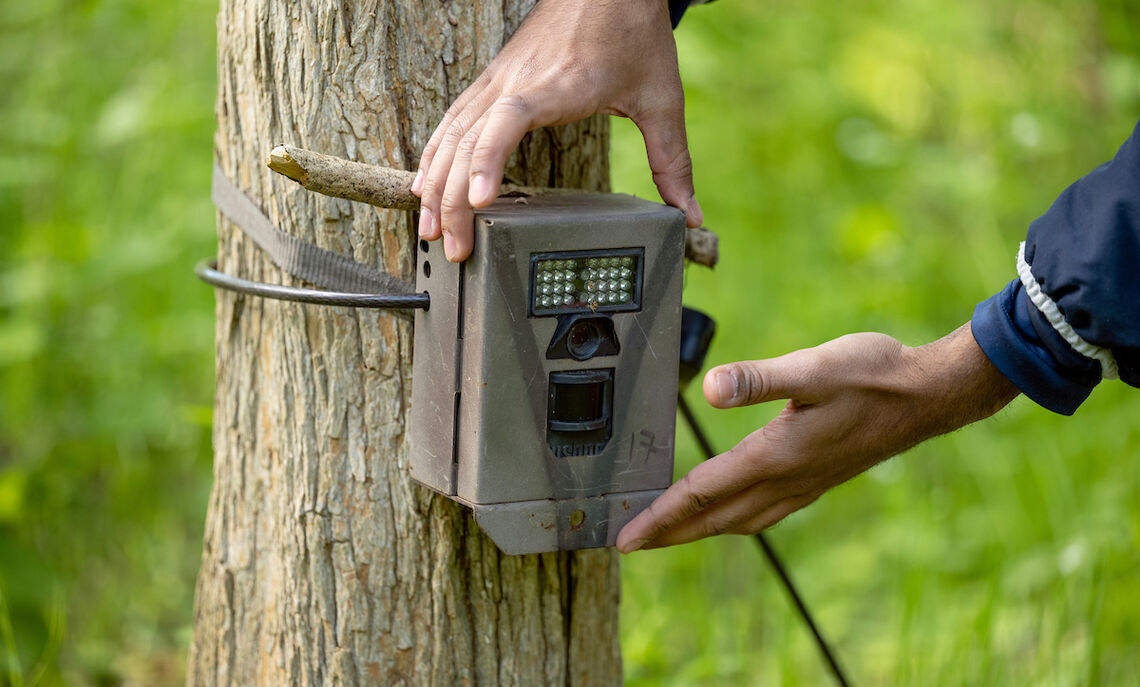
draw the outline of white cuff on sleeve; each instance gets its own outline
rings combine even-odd
[[[1119,375],[1117,364],[1110,350],[1090,343],[1082,338],[1064,318],[1057,305],[1040,287],[1037,281],[1032,275],[1030,266],[1025,259],[1025,242],[1021,242],[1017,258],[1017,272],[1028,297],[1034,305],[1044,316],[1058,334],[1078,353],[1085,357],[1100,362],[1103,379],[1117,379]]]

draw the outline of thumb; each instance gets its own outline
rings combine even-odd
[[[793,399],[809,403],[814,402],[820,388],[812,382],[810,361],[804,350],[766,360],[736,362],[715,367],[706,373],[703,383],[704,394],[709,404],[719,408],[731,408],[781,399]]]
[[[653,179],[664,202],[685,212],[687,226],[694,228],[703,225],[703,214],[695,196],[692,174],[692,162],[688,148],[684,117],[683,95],[678,93],[679,105],[652,116],[636,119],[635,123],[644,137],[648,159]]]

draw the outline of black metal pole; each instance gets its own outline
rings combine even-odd
[[[754,535],[767,559],[777,574],[801,617],[813,636],[817,646],[827,663],[837,683],[842,687],[849,687],[849,683],[832,650],[820,631],[807,606],[803,600],[782,561],[762,532]],[[682,395],[678,393],[678,408],[692,432],[694,437],[701,448],[706,460],[713,458],[716,453],[695,416]]]

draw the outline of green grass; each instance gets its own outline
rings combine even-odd
[[[697,187],[708,225],[720,233],[723,262],[714,272],[689,267],[685,301],[712,314],[720,325],[709,363],[773,356],[855,331],[884,331],[913,346],[935,339],[969,319],[973,306],[1012,279],[1014,256],[1029,223],[1072,181],[1112,155],[1140,116],[1138,40],[1120,4],[1041,2],[746,3],[725,1],[691,11],[678,34]],[[860,684],[1140,684],[1140,505],[1140,395],[1118,383],[1105,383],[1073,418],[1060,418],[1021,398],[995,418],[924,445],[835,490],[770,532],[848,670]],[[626,558],[622,631],[629,684],[825,684],[828,679],[815,648],[752,540],[726,536],[673,550],[645,552]],[[655,198],[636,129],[622,121],[614,137],[615,189]],[[688,394],[722,450],[774,415],[778,406],[715,412],[693,387]],[[687,437],[679,440],[678,475],[697,461],[697,451]]]
[[[181,681],[210,472],[209,424],[212,387],[212,294],[188,276],[194,261],[214,251],[214,214],[208,199],[214,91],[214,2],[44,0],[0,4],[0,409],[0,684],[177,684]],[[934,339],[967,320],[973,306],[1013,277],[1013,256],[1027,226],[1067,184],[1110,156],[1140,114],[1140,44],[1132,3],[1116,0],[778,2],[722,0],[692,11],[678,32],[699,195],[710,227],[721,233],[724,261],[715,271],[688,268],[686,301],[715,315],[721,327],[709,363],[776,355],[854,331],[885,331],[912,345]],[[771,532],[846,666],[860,684],[1140,684],[1140,526],[1140,394],[1115,383],[1103,385],[1074,418],[1059,418],[1020,399],[996,418],[913,450],[836,490]],[[671,550],[640,553],[624,560],[623,633],[627,678],[632,685],[825,684],[827,678],[807,636],[751,540],[728,537]],[[615,188],[655,198],[635,129],[615,122]],[[693,388],[690,397],[721,449],[765,421],[776,407],[712,412]],[[678,475],[697,461],[695,449],[681,430]]]
[[[212,293],[196,284],[189,271],[195,260],[214,251],[214,213],[208,197],[213,121],[213,2],[202,0],[173,4],[39,0],[0,3],[0,222],[4,239],[0,244],[0,596],[0,683],[58,684],[174,683],[181,673],[210,478],[210,414],[212,383]]]

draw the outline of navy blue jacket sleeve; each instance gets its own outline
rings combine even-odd
[[[689,6],[696,4],[703,4],[712,0],[669,0],[669,9],[671,21],[675,29]]]
[[[977,305],[971,324],[976,341],[996,367],[1025,394],[1044,407],[1059,413],[1072,414],[1102,378],[1118,378],[1140,388],[1140,123],[1112,160],[1101,166],[1065,190],[1046,213],[1031,224],[1019,261],[1019,276],[997,295]]]

